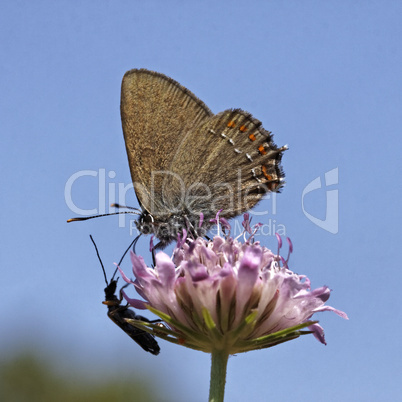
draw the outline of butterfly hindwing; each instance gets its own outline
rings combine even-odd
[[[174,205],[196,215],[202,212],[207,218],[215,216],[217,211],[222,210],[221,216],[228,218],[234,217],[252,208],[262,197],[266,192],[279,190],[283,183],[283,174],[280,163],[284,147],[280,149],[273,143],[271,133],[263,129],[260,122],[248,113],[239,109],[223,111],[207,119],[187,134],[180,143],[172,160],[169,170],[172,174],[170,178],[166,178],[163,187],[163,194],[164,202],[169,205]]]

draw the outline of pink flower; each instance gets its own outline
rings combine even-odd
[[[288,261],[253,240],[253,234],[244,243],[229,237],[214,236],[213,240],[208,241],[200,237],[196,239],[179,240],[172,258],[163,252],[157,252],[155,268],[146,267],[143,258],[132,253],[133,272],[136,278],[133,282],[120,271],[125,281],[134,285],[138,293],[145,301],[124,297],[135,308],[149,309],[160,317],[167,325],[133,321],[130,323],[172,342],[209,353],[215,350],[223,350],[229,354],[239,353],[251,350],[265,348],[311,333],[321,342],[325,344],[323,329],[314,321],[309,321],[315,312],[332,311],[342,317],[348,319],[346,314],[325,304],[330,295],[330,289],[326,286],[311,290],[309,278],[296,274],[288,269]],[[252,233],[247,214],[244,225],[246,233]],[[289,240],[289,250],[293,249]]]

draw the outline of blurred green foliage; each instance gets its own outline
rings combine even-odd
[[[114,377],[106,376],[93,381],[77,368],[76,372],[64,374],[52,368],[50,363],[30,353],[25,353],[0,364],[0,401],[5,402],[45,402],[50,401],[67,402],[91,402],[130,401],[147,402],[162,401],[161,396],[156,394],[155,390],[152,386],[151,379]]]

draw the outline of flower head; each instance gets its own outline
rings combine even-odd
[[[172,258],[163,252],[156,253],[155,268],[146,267],[142,257],[131,254],[134,275],[136,279],[132,281],[121,272],[125,282],[133,283],[138,293],[145,301],[130,298],[124,294],[128,302],[135,308],[147,308],[159,316],[166,324],[162,326],[143,322],[130,322],[167,340],[192,348],[206,352],[221,350],[231,354],[269,347],[298,337],[304,334],[312,333],[320,342],[325,343],[323,329],[314,321],[309,321],[314,313],[322,311],[333,311],[343,318],[347,318],[346,314],[325,304],[330,295],[330,289],[325,286],[311,291],[309,278],[296,274],[288,268],[288,261],[253,240],[253,235],[247,215],[245,215],[244,232],[252,234],[244,243],[232,238],[217,236],[208,241],[200,237],[193,239],[179,239]],[[293,248],[289,240],[289,251]]]

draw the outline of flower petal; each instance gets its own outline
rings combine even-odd
[[[175,266],[171,259],[168,255],[163,252],[158,252],[155,257],[156,266],[159,279],[162,285],[168,288],[172,288],[175,280]]]
[[[123,289],[122,292],[124,298],[130,305],[131,306],[137,309],[141,309],[143,310],[147,309],[146,304],[144,301],[137,299],[133,299],[128,296],[127,295],[124,291]]]

